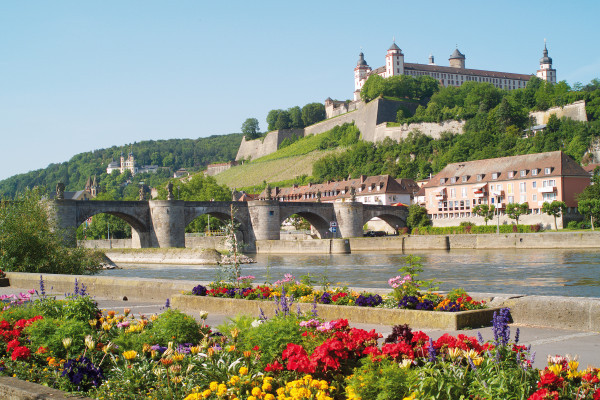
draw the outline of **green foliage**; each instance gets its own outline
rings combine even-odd
[[[86,323],[91,320],[96,319],[100,313],[97,303],[90,296],[70,295],[64,301],[60,317],[64,319],[81,321]]]
[[[259,123],[256,118],[249,118],[244,121],[241,127],[241,131],[246,137],[246,139],[251,140],[260,137],[260,132]]]
[[[409,387],[409,383],[415,379],[416,372],[414,369],[397,367],[399,363],[389,358],[383,358],[379,362],[370,357],[362,358],[362,363],[347,380],[346,392],[349,398],[353,398],[350,394],[352,393],[364,400],[401,400],[410,396]]]
[[[85,336],[91,334],[91,328],[88,322],[68,319],[58,319],[47,317],[37,321],[25,329],[30,338],[32,348],[36,348],[43,346],[47,348],[54,353],[57,357],[66,358],[68,354],[81,354],[85,347]],[[63,344],[63,339],[71,338],[71,345],[67,350]]]
[[[321,121],[325,119],[326,116],[324,104],[320,103],[309,103],[303,107],[301,112],[302,116],[302,120],[305,126],[309,126]]]
[[[600,218],[600,198],[595,198],[591,199],[586,199],[578,201],[578,211],[583,215],[590,218],[590,223],[593,231],[595,226],[594,222]],[[569,224],[569,229],[571,229],[571,222],[576,222],[572,220]]]
[[[93,274],[101,269],[102,253],[80,248],[66,248],[63,243],[63,233],[56,228],[50,218],[52,214],[52,202],[42,200],[42,189],[27,190],[18,196],[14,201],[0,203],[0,265],[3,270],[17,272],[55,273],[72,274]]]
[[[506,213],[509,218],[517,220],[516,221],[517,226],[519,223],[519,217],[522,215],[526,215],[529,211],[529,206],[527,202],[523,203],[511,203],[507,204],[506,209]]]
[[[428,226],[433,225],[427,214],[426,208],[422,207],[417,204],[413,204],[408,207],[409,213],[407,220],[407,227],[411,230],[417,227]]]
[[[157,343],[166,346],[168,342],[183,343],[199,343],[204,336],[200,329],[200,325],[191,317],[178,310],[169,309],[161,314],[146,333],[147,334],[146,343]]]
[[[0,313],[0,321],[5,320],[12,324],[21,319],[30,319],[40,314],[40,310],[36,307],[34,307],[31,303],[27,303],[17,307],[12,307]]]
[[[555,200],[550,203],[544,202],[542,206],[542,212],[554,217],[555,230],[558,230],[557,225],[557,217],[559,217],[566,211],[566,206],[565,202]]]
[[[413,229],[412,234],[429,235],[467,234],[482,234],[497,233],[497,225],[478,225],[476,226],[458,226],[436,227],[431,226],[418,228]],[[538,224],[536,225],[500,225],[499,230],[501,234],[518,233],[526,233],[539,232],[542,227]]]
[[[387,78],[374,74],[369,77],[363,86],[361,93],[362,100],[366,102],[370,101],[380,96],[422,100],[430,97],[439,90],[439,82],[432,77],[426,76],[413,77],[409,75],[398,75]]]
[[[495,211],[495,205],[481,204],[473,207],[472,212],[477,215],[484,218],[485,224],[487,225],[489,220],[493,219]]]
[[[300,329],[298,329],[298,320],[296,316],[291,315],[289,316],[280,316],[272,318],[257,326],[241,331],[239,340],[244,350],[251,350],[254,346],[259,346],[261,353],[261,358],[259,363],[263,369],[268,364],[285,349],[288,343],[300,344],[303,339]]]
[[[177,139],[144,141],[131,145],[137,165],[155,165],[169,167],[154,174],[150,173],[138,174],[130,179],[131,183],[127,185],[127,175],[116,172],[115,176],[106,174],[106,167],[112,159],[118,160],[123,147],[119,146],[77,154],[67,162],[56,164],[50,164],[47,168],[13,176],[0,182],[0,197],[13,198],[28,187],[43,186],[53,189],[59,181],[65,183],[67,191],[82,190],[89,176],[96,176],[102,191],[111,193],[115,199],[137,200],[140,181],[151,187],[161,187],[176,169],[185,168],[190,171],[203,169],[207,165],[214,162],[224,162],[234,160],[242,137],[242,134],[216,135],[195,139]]]

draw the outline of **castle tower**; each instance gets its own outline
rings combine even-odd
[[[431,53],[429,56],[429,60],[428,65],[436,65],[434,59],[434,57]]]
[[[464,69],[465,67],[465,62],[466,58],[464,54],[463,54],[456,48],[454,52],[452,54],[449,59],[449,63],[450,67]]]
[[[120,158],[120,174],[122,174],[124,172],[125,168],[125,159],[123,151],[121,151]]]
[[[359,59],[356,66],[354,70],[355,82],[354,100],[360,100],[360,92],[371,70],[364,58],[364,54],[361,52],[359,55]]]
[[[388,78],[395,75],[404,75],[404,56],[401,50],[394,41],[390,48],[387,50],[386,59],[386,63],[385,68],[386,70],[384,78]]]
[[[548,52],[546,44],[546,41],[544,41],[544,45],[543,56],[540,60],[540,68],[537,72],[537,77],[548,82],[552,83],[556,83],[556,70],[552,68],[552,58],[548,57]]]
[[[96,176],[94,176],[92,184],[90,188],[90,192],[91,196],[95,198],[98,194],[99,190],[99,186],[97,183],[97,181]]]

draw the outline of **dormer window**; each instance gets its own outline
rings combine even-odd
[[[540,171],[536,168],[532,169],[531,172],[532,176],[536,176],[538,175],[538,171]]]
[[[477,181],[481,181],[483,178],[483,174],[477,174],[476,179]]]
[[[495,172],[496,173],[492,173],[492,179],[497,180],[499,176],[499,173]]]
[[[551,174],[552,168],[550,167],[546,167],[545,170],[545,174]]]
[[[523,177],[525,177],[527,174],[527,170],[521,170],[520,172],[520,176]]]
[[[456,183],[456,177],[451,177],[450,179],[450,183]]]
[[[462,179],[462,181],[463,183],[467,182],[469,177],[467,176],[463,176]]]
[[[440,184],[445,184],[446,180],[445,178],[441,178],[440,180]]]
[[[509,171],[508,174],[508,178],[513,178],[514,176],[514,171]],[[498,179],[496,178],[498,177],[494,178],[492,179]]]

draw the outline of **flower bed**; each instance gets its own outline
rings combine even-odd
[[[74,294],[62,301],[43,296],[35,301],[14,302],[0,314],[0,375],[10,376],[102,400],[165,399],[225,399],[270,400],[279,399],[362,400],[391,399],[409,400],[426,399],[573,399],[598,400],[600,396],[600,370],[590,367],[581,371],[575,359],[557,356],[548,358],[548,367],[540,371],[532,367],[534,352],[519,343],[519,332],[511,339],[508,308],[497,311],[493,317],[494,340],[486,342],[480,337],[443,335],[436,340],[405,325],[396,325],[385,341],[375,330],[367,331],[351,327],[346,319],[323,320],[316,309],[304,315],[283,307],[274,318],[237,317],[218,327],[220,333],[165,305],[165,312],[160,315],[133,317],[129,310],[100,312],[91,298],[77,288]],[[229,299],[211,299],[235,302]]]

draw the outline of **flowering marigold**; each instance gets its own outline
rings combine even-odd
[[[243,366],[241,367],[240,367],[239,371],[239,375],[242,376],[246,375],[248,372],[248,368],[244,366]]]
[[[126,360],[130,360],[134,359],[137,355],[137,352],[134,350],[131,350],[123,352],[123,356]]]

